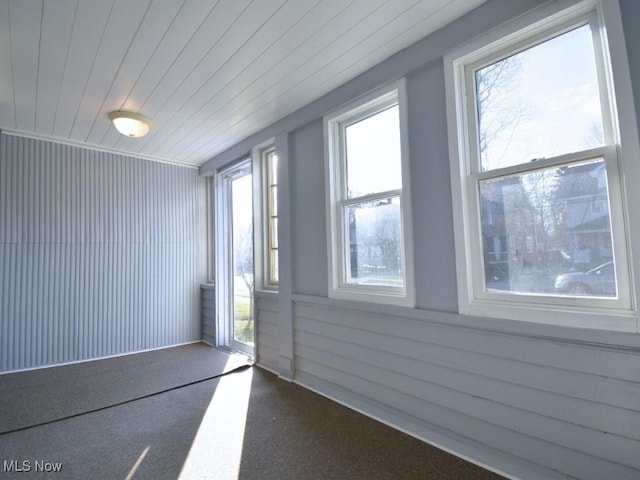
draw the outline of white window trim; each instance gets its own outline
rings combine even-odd
[[[329,297],[333,298],[414,307],[415,301],[412,218],[410,187],[406,84],[405,80],[401,79],[368,94],[324,116],[326,204],[329,288]],[[339,204],[342,200],[341,188],[344,175],[344,166],[340,160],[339,122],[379,109],[383,104],[397,101],[399,112],[402,189],[376,194],[371,197],[399,195],[401,208],[402,252],[402,260],[404,275],[404,288],[384,286],[358,285],[344,282],[345,263],[342,254],[344,230],[342,224],[342,216],[338,210]]]
[[[267,153],[275,150],[275,139],[272,138],[260,144],[253,148],[251,153],[252,161],[254,196],[254,242],[255,246],[254,253],[255,277],[255,284],[256,290],[277,292],[279,284],[270,283],[269,242],[268,200],[267,171],[265,163]]]
[[[633,201],[624,190],[623,178],[630,186],[638,183],[640,171],[632,163],[640,154],[631,85],[617,0],[590,0],[576,3],[568,8],[557,3],[549,4],[492,31],[448,55],[444,58],[451,173],[459,310],[461,314],[508,319],[575,327],[638,332],[639,327],[636,308],[637,288],[630,273],[638,264],[632,265],[630,233],[634,226],[637,234],[639,215],[625,207]],[[544,37],[546,32],[587,15],[595,15],[601,30],[594,47],[598,49],[600,41],[603,52],[609,50],[610,67],[605,65],[606,82],[612,90],[608,95],[614,105],[602,106],[610,110],[613,124],[608,133],[619,147],[612,152],[610,147],[601,149],[607,165],[612,224],[618,231],[614,234],[616,253],[616,268],[619,273],[619,289],[629,291],[627,298],[616,301],[589,302],[587,307],[583,301],[549,296],[479,293],[477,287],[481,284],[478,257],[482,254],[472,243],[477,240],[477,215],[471,215],[477,200],[470,198],[476,180],[470,180],[474,174],[472,170],[470,149],[475,143],[474,134],[465,104],[467,85],[464,68],[511,45],[515,51],[519,44]],[[515,166],[512,171],[523,170],[522,166]]]

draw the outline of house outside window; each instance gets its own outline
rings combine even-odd
[[[338,298],[406,305],[414,303],[412,254],[410,228],[410,210],[408,190],[408,164],[405,125],[406,107],[404,82],[396,82],[393,86],[370,95],[325,117],[325,125],[328,205],[330,276],[330,296]]]
[[[610,314],[611,318],[600,323],[606,327],[625,329],[624,317],[632,317],[633,307],[620,172],[621,152],[607,40],[601,12],[594,2],[585,2],[546,18],[541,18],[494,41],[483,41],[447,58],[448,93],[454,200],[459,282],[459,306],[462,313],[557,323],[578,326],[593,326],[592,320],[585,320],[584,313]],[[540,309],[553,313],[541,317]],[[502,241],[506,237],[515,239],[509,243]]]

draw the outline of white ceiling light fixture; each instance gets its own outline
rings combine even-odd
[[[137,138],[142,137],[148,133],[151,125],[151,120],[147,117],[138,113],[122,111],[109,112],[109,117],[118,131],[124,135],[133,138]]]

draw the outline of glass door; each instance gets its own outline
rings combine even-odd
[[[253,197],[251,163],[249,159],[219,171],[217,194],[217,244],[216,248],[217,256],[216,288],[218,301],[218,344],[253,355],[255,330],[254,325],[254,263],[253,240]]]

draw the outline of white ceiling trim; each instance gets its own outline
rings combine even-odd
[[[183,162],[165,158],[137,153],[129,151],[75,141],[70,139],[64,139],[50,135],[46,135],[34,132],[24,131],[8,128],[1,128],[0,134],[10,136],[27,138],[76,147],[104,153],[119,155],[141,160],[150,161],[188,168],[199,169],[200,167],[198,164]]]

